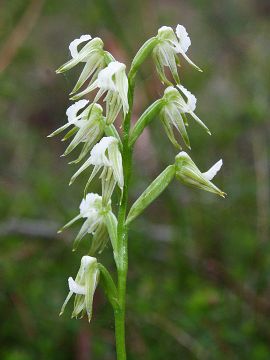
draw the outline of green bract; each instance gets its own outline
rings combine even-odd
[[[152,203],[165,189],[173,179],[175,174],[175,165],[170,165],[157,177],[141,195],[135,202],[132,206],[127,217],[126,224],[128,224],[144,211],[144,209]]]

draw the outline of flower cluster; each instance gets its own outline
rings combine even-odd
[[[62,156],[66,156],[80,148],[79,156],[69,163],[84,161],[71,178],[71,185],[80,174],[92,168],[85,187],[84,196],[79,207],[79,214],[66,224],[59,232],[67,228],[80,220],[84,221],[74,241],[73,250],[75,251],[86,236],[91,235],[90,251],[81,259],[81,264],[75,280],[71,276],[68,280],[69,293],[62,307],[61,315],[71,297],[75,294],[74,308],[72,316],[76,318],[85,314],[91,319],[93,298],[100,276],[105,278],[105,288],[110,301],[118,306],[126,302],[122,300],[118,302],[118,290],[107,271],[94,256],[102,252],[110,240],[117,269],[124,271],[127,262],[126,235],[126,226],[144,210],[169,184],[174,177],[186,185],[198,188],[225,197],[224,193],[210,181],[222,167],[222,160],[220,160],[206,172],[201,172],[186,152],[181,151],[175,158],[174,164],[168,166],[150,185],[135,202],[126,217],[128,180],[124,178],[124,173],[129,175],[133,145],[148,123],[158,115],[169,139],[174,146],[181,150],[181,147],[175,137],[174,128],[180,134],[186,147],[191,149],[187,129],[189,116],[209,134],[209,129],[195,113],[197,98],[181,84],[178,69],[180,65],[179,54],[195,69],[201,71],[186,54],[192,42],[184,26],[177,25],[176,30],[166,26],[160,28],[157,35],[147,41],[134,57],[128,78],[126,74],[126,65],[117,61],[104,47],[103,41],[99,38],[93,38],[89,35],[83,35],[71,42],[69,47],[71,59],[58,69],[56,73],[63,73],[82,63],[84,66],[78,80],[70,94],[74,103],[66,110],[67,122],[48,136],[52,137],[67,130],[61,141],[72,139]],[[153,103],[141,116],[130,132],[131,105],[133,102],[134,78],[138,69],[146,57],[152,55],[160,81],[167,86],[162,97]],[[119,220],[115,216],[112,209],[112,195],[118,187],[120,191],[120,203]],[[88,193],[88,188],[92,181],[98,174],[101,181],[101,195],[92,192]],[[121,112],[125,119],[122,138],[113,124]],[[123,171],[122,155],[126,155],[125,160],[126,167]],[[124,276],[118,276],[119,281],[125,281]],[[118,288],[126,288],[122,283]]]
[[[65,141],[73,137],[62,156],[66,156],[80,146],[81,150],[78,157],[69,163],[78,163],[88,155],[87,159],[71,178],[70,185],[76,178],[92,164],[93,170],[89,177],[79,209],[79,214],[65,225],[59,232],[81,219],[85,220],[79,232],[74,241],[73,252],[77,249],[83,238],[88,234],[92,235],[89,255],[82,257],[80,269],[75,280],[68,278],[70,292],[62,308],[61,314],[70,298],[75,293],[74,310],[72,316],[82,315],[86,312],[90,322],[93,295],[98,281],[99,273],[97,260],[92,256],[103,251],[109,239],[112,245],[114,255],[117,259],[117,220],[112,211],[111,202],[111,197],[117,183],[122,193],[124,182],[121,148],[121,141],[113,124],[122,109],[124,117],[129,110],[128,97],[128,80],[125,72],[126,66],[116,60],[109,52],[104,50],[104,44],[100,38],[93,38],[89,35],[83,35],[78,39],[73,40],[68,47],[72,58],[58,69],[56,73],[63,73],[82,63],[85,64],[77,82],[71,92],[71,99],[76,101],[66,111],[68,122],[49,135],[49,138],[68,130],[61,141]],[[99,170],[103,194],[87,193],[88,186]],[[92,101],[80,98],[96,90],[98,90]],[[102,97],[106,105],[104,111],[102,105],[98,103]],[[107,134],[111,136],[103,136]]]

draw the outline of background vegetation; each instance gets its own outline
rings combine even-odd
[[[94,317],[90,327],[86,321],[69,320],[69,310],[59,319],[58,313],[67,292],[67,277],[76,274],[83,248],[74,256],[70,245],[77,228],[56,237],[56,229],[76,214],[82,193],[83,178],[69,188],[68,181],[75,169],[59,156],[65,148],[57,139],[47,139],[46,135],[65,122],[68,93],[77,76],[76,70],[64,76],[56,76],[54,70],[68,58],[67,46],[72,39],[86,33],[102,37],[107,47],[120,61],[129,62],[141,44],[163,25],[175,26],[178,22],[186,26],[192,39],[191,57],[204,71],[201,75],[183,62],[182,81],[198,98],[198,114],[213,132],[210,138],[191,122],[190,129],[194,161],[204,170],[222,156],[225,166],[215,182],[229,194],[225,201],[212,195],[189,189],[176,182],[133,224],[130,241],[130,262],[127,324],[129,359],[159,360],[170,359],[248,359],[265,360],[270,358],[269,211],[269,105],[270,72],[269,21],[270,8],[268,0],[229,0],[225,1],[205,0],[135,0],[64,0],[2,0],[0,16],[0,165],[1,169],[0,186],[1,245],[0,260],[0,359],[5,360],[51,359],[102,360],[114,359],[114,333],[112,312],[100,289],[95,296]],[[157,120],[149,127],[136,147],[136,171],[133,177],[132,195],[134,200],[158,173],[174,159],[174,151]],[[139,77],[134,120],[151,101],[159,97],[163,92],[151,61],[147,61]],[[101,255],[108,267],[113,267],[109,249]]]

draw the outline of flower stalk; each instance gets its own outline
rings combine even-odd
[[[198,188],[222,196],[226,195],[210,181],[221,168],[222,160],[219,161],[206,172],[202,173],[188,155],[183,151],[176,155],[174,163],[166,167],[138,198],[128,211],[130,182],[132,171],[133,149],[140,135],[153,119],[159,117],[169,139],[176,148],[181,149],[174,135],[174,129],[180,134],[186,146],[190,150],[190,143],[186,128],[188,125],[185,113],[189,115],[210,134],[205,124],[195,115],[196,97],[181,85],[177,67],[180,63],[178,57],[179,53],[192,67],[201,70],[185,55],[191,43],[187,32],[183,26],[178,25],[175,32],[171,27],[162,27],[156,36],[146,41],[134,57],[128,76],[126,76],[126,65],[116,61],[112,55],[103,49],[104,44],[100,38],[92,39],[90,35],[84,35],[70,43],[71,59],[58,69],[58,73],[67,71],[81,63],[85,64],[81,75],[71,93],[73,100],[79,100],[69,107],[67,111],[68,122],[52,133],[50,137],[58,134],[72,126],[62,140],[66,140],[74,136],[63,156],[67,156],[77,148],[82,147],[79,157],[70,163],[77,163],[83,159],[87,158],[71,178],[70,186],[81,173],[88,172],[90,166],[92,172],[88,173],[88,179],[80,206],[80,212],[59,231],[64,230],[80,220],[84,219],[81,229],[75,239],[73,248],[74,252],[86,238],[90,237],[89,253],[82,257],[80,268],[75,279],[68,277],[69,292],[61,311],[62,314],[71,297],[75,295],[74,307],[72,317],[82,317],[86,314],[90,323],[92,315],[92,305],[96,288],[101,285],[113,309],[115,320],[115,333],[117,360],[126,360],[125,324],[128,263],[128,235],[129,225],[164,191],[174,178],[186,185]],[[136,73],[150,54],[154,61],[158,75],[163,83],[167,85],[162,98],[157,100],[145,110],[131,130],[131,123]],[[100,264],[97,257],[107,246],[111,247],[117,273],[116,282],[104,265]],[[99,174],[101,185],[101,195],[86,192],[92,181]],[[117,217],[114,213],[114,204],[112,195],[117,189],[119,197]],[[123,117],[121,132],[116,129],[114,122],[121,113]],[[86,94],[91,96],[92,91],[97,91],[91,103],[89,99],[80,99]],[[172,79],[168,80],[165,67],[169,69]],[[79,50],[78,48],[84,42],[88,42]],[[100,102],[102,98],[105,106],[101,106]],[[80,90],[84,84],[84,91]]]

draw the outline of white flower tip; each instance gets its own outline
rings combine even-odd
[[[177,157],[186,158],[190,158],[190,156],[184,151],[182,151],[178,153]]]
[[[74,40],[70,43],[69,48],[72,58],[73,58],[77,57],[78,53],[78,49],[77,49],[79,44],[81,44],[81,43],[92,39],[91,35],[87,34],[88,35],[83,35],[79,38]]]
[[[185,53],[186,53],[191,44],[191,41],[187,31],[186,32],[186,28],[182,25],[180,25],[178,24],[176,28],[176,34],[179,40],[179,45],[180,49],[178,49]]]
[[[103,89],[106,90],[111,90],[115,91],[116,87],[112,78],[115,74],[120,72],[124,72],[126,68],[126,65],[120,62],[116,61],[113,61],[109,63],[107,67],[101,70],[98,75],[97,82],[98,87]]]
[[[96,262],[97,264],[97,259],[95,257],[91,257],[91,256],[86,255],[82,257],[81,262],[82,265],[85,270],[88,266],[95,264]]]
[[[209,180],[209,181],[213,179],[217,173],[221,168],[223,164],[223,160],[221,159],[211,167],[207,172],[203,173],[204,177],[208,180]]]
[[[159,28],[158,31],[159,34],[167,31],[171,31],[173,29],[171,27],[167,26],[163,26]]]
[[[109,146],[114,143],[118,143],[118,141],[115,137],[109,136],[108,137],[104,137],[95,145],[91,151],[91,164],[97,166],[107,166],[110,164],[105,153]]]
[[[77,119],[77,115],[78,111],[86,106],[89,102],[89,100],[83,99],[76,102],[67,108],[69,109],[66,110],[66,114],[68,118],[68,122],[73,124],[75,123]]]
[[[77,294],[81,295],[85,295],[86,293],[85,287],[80,285],[74,281],[72,277],[69,277],[68,280],[69,290],[74,293]]]
[[[95,193],[88,193],[85,198],[81,201],[80,208],[79,206],[81,216],[86,218],[89,216],[89,212],[93,211],[94,210],[95,212],[97,204],[101,204],[102,200],[102,197],[99,195]]]
[[[177,84],[179,85],[176,85],[179,90],[186,96],[187,100],[187,105],[189,109],[189,111],[191,111],[193,112],[196,108],[197,99],[194,94],[193,94],[182,85],[181,84]]]

